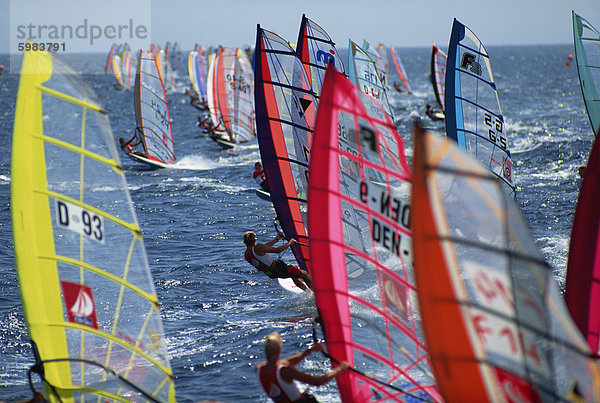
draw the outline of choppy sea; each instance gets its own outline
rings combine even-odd
[[[171,169],[148,170],[126,158],[122,158],[129,188],[143,234],[156,289],[161,305],[164,327],[179,401],[216,400],[224,402],[267,401],[254,372],[254,366],[263,359],[262,341],[269,332],[279,331],[284,339],[283,354],[292,354],[312,344],[311,321],[316,309],[311,297],[291,295],[244,261],[242,235],[245,230],[255,230],[260,241],[275,236],[271,204],[254,196],[253,163],[261,159],[257,143],[225,151],[195,127],[199,111],[190,105],[184,90],[188,87],[186,60],[178,61],[178,90],[168,93],[177,161]],[[575,65],[566,66],[567,55],[573,52],[571,44],[540,46],[497,46],[488,48],[509,135],[509,143],[515,165],[514,174],[518,189],[517,198],[536,244],[554,269],[556,280],[563,285],[572,221],[580,184],[577,167],[586,162],[594,137],[584,108]],[[0,61],[6,68],[0,79],[0,400],[27,399],[30,395],[26,372],[34,362],[22,310],[15,267],[10,213],[11,147],[14,111],[19,75],[9,69],[8,57],[0,55]],[[82,75],[98,95],[109,116],[116,144],[119,137],[131,138],[135,124],[132,91],[115,91],[113,76],[102,74],[105,54],[66,57],[66,62]],[[424,114],[426,103],[435,104],[435,98],[429,80],[429,48],[399,48],[414,95],[392,93],[398,130],[405,139],[409,163],[412,155],[412,118]],[[322,356],[315,354],[303,362],[302,369],[315,374],[330,370],[329,362]],[[320,401],[339,401],[335,382],[311,390]],[[288,251],[282,258],[291,262],[294,256]],[[424,119],[433,129],[444,127]]]

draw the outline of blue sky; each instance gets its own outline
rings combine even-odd
[[[401,47],[429,47],[432,41],[443,47],[447,46],[452,22],[455,17],[475,32],[485,45],[538,44],[572,43],[571,10],[575,11],[600,28],[600,0],[503,0],[496,2],[481,0],[438,0],[429,2],[400,0],[176,0],[139,0],[150,6],[141,9],[141,14],[151,15],[150,35],[153,42],[164,44],[167,40],[179,42],[185,50],[197,43],[208,45],[238,46],[254,44],[257,23],[291,41],[296,42],[302,12],[323,27],[341,47],[347,46],[349,37],[360,43],[364,37],[374,43],[381,42]],[[7,39],[0,44],[0,52],[6,53],[10,39],[10,0],[0,0],[0,26],[2,37]],[[79,17],[70,5],[87,0],[54,0],[65,5],[59,9],[53,9],[49,19],[78,21]],[[95,1],[97,15],[112,18],[116,9],[102,1]],[[33,17],[37,10],[48,16],[48,11],[41,7],[22,10]],[[99,46],[97,52],[108,51],[103,46]]]

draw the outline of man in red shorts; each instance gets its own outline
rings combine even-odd
[[[309,274],[296,266],[287,264],[280,259],[274,259],[269,253],[280,253],[284,251],[291,245],[297,242],[294,238],[288,241],[288,242],[277,247],[272,246],[281,239],[284,239],[284,234],[280,231],[274,239],[266,243],[256,243],[256,234],[252,231],[248,231],[244,233],[243,239],[247,247],[244,254],[245,259],[254,267],[271,278],[291,278],[297,286],[303,290],[312,289],[312,280]]]

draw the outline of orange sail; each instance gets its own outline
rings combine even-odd
[[[415,144],[412,203],[413,246],[417,291],[426,341],[440,390],[447,401],[531,401],[598,401],[600,394],[599,365],[592,356],[586,342],[573,323],[560,294],[552,270],[535,247],[515,200],[503,191],[502,186],[492,174],[463,152],[450,139],[425,133],[417,126],[414,137]]]

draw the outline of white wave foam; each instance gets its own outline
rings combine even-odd
[[[186,177],[178,179],[180,182],[184,182],[206,186],[214,189],[219,190],[226,192],[237,192],[235,193],[244,192],[253,189],[253,187],[248,186],[232,185],[226,184],[216,179],[210,178],[205,178],[199,177],[193,176],[195,177]]]
[[[206,158],[200,155],[188,155],[190,156],[185,156],[170,166],[175,169],[185,169],[204,170],[208,170],[223,166],[220,162],[216,162]]]

